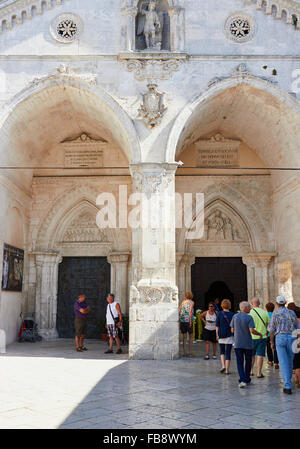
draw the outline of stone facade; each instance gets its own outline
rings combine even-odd
[[[0,0],[0,195],[1,199],[0,244],[6,243],[25,250],[23,293],[1,291],[0,299],[0,328],[5,329],[7,344],[16,339],[20,314],[34,314],[44,338],[56,338],[57,290],[59,265],[63,257],[107,257],[111,267],[111,288],[130,317],[129,357],[134,358],[175,358],[179,356],[178,305],[185,291],[191,289],[191,269],[196,257],[240,257],[246,265],[248,296],[258,295],[266,303],[280,293],[297,303],[300,291],[299,232],[299,151],[300,127],[298,38],[300,18],[300,4],[293,0],[251,1],[236,0],[197,2],[190,0],[162,0],[155,2],[132,0],[94,1],[64,0]],[[96,199],[103,192],[114,197],[117,204],[131,194],[143,194],[139,211],[145,215],[155,197],[155,215],[164,214],[164,226],[98,228],[96,218],[101,206]],[[178,227],[178,205],[185,194],[204,194],[203,235],[189,240],[186,236],[198,220],[195,214]],[[2,255],[0,251],[0,275],[2,270]]]

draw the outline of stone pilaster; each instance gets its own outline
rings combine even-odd
[[[184,8],[174,6],[174,7],[169,8],[168,12],[170,17],[170,47],[171,52],[183,52],[185,49],[185,13]]]
[[[265,304],[270,301],[269,288],[269,270],[268,268],[272,258],[277,255],[274,253],[252,253],[243,257],[243,262],[247,267],[247,276],[248,296],[248,300],[251,300],[254,296],[260,298],[262,304]]]
[[[35,312],[35,316],[39,329],[39,333],[43,338],[48,339],[57,338],[58,334],[56,329],[57,307],[57,295],[58,273],[58,266],[62,259],[57,253],[41,252],[35,253],[36,273],[36,291]]]
[[[179,357],[178,295],[178,289],[175,284],[176,278],[175,225],[175,172],[178,164],[148,164],[131,165],[131,171],[133,179],[134,191],[139,199],[139,209],[140,225],[132,225],[132,283],[130,291],[130,322],[129,355],[130,359],[171,359]]]
[[[125,51],[135,51],[135,31],[136,27],[135,23],[136,19],[136,16],[138,12],[138,9],[134,7],[126,7],[122,9],[122,12],[124,24],[122,28],[122,50]]]
[[[111,293],[114,293],[117,301],[120,303],[121,309],[123,313],[127,314],[129,310],[128,298],[127,294],[128,290],[128,264],[130,253],[123,252],[117,253],[108,254],[108,261],[111,265]]]

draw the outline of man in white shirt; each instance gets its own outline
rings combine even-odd
[[[109,339],[109,349],[105,352],[106,354],[113,353],[113,342],[115,338],[118,348],[115,354],[121,354],[122,350],[120,344],[120,340],[118,336],[118,331],[120,327],[121,329],[122,323],[122,314],[121,309],[119,303],[115,302],[115,297],[113,293],[109,293],[107,297],[107,302],[108,302],[106,314],[106,324],[107,332]]]

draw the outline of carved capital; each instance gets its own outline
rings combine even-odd
[[[117,264],[123,263],[127,264],[129,260],[130,254],[130,253],[125,252],[115,253],[113,252],[108,255],[107,259],[110,264],[115,263],[119,263]]]
[[[135,192],[145,193],[148,199],[152,194],[159,193],[165,191],[168,186],[175,178],[175,172],[177,168],[177,164],[142,164],[136,165],[132,164],[130,168],[133,179],[133,186]]]
[[[276,256],[277,256],[277,253],[252,253],[242,258],[244,264],[248,266],[248,267],[261,268],[267,268],[272,259]]]

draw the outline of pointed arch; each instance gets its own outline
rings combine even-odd
[[[298,149],[298,143],[300,139],[300,106],[297,100],[274,84],[266,80],[250,75],[243,74],[217,81],[205,91],[195,97],[189,103],[177,117],[169,134],[165,156],[166,161],[173,162],[178,158],[183,147],[188,140],[194,137],[200,122],[204,134],[205,121],[207,117],[215,116],[219,119],[214,128],[228,128],[247,143],[254,149],[265,164],[270,167],[285,166],[300,167],[300,157]],[[299,122],[299,126],[294,124]]]

